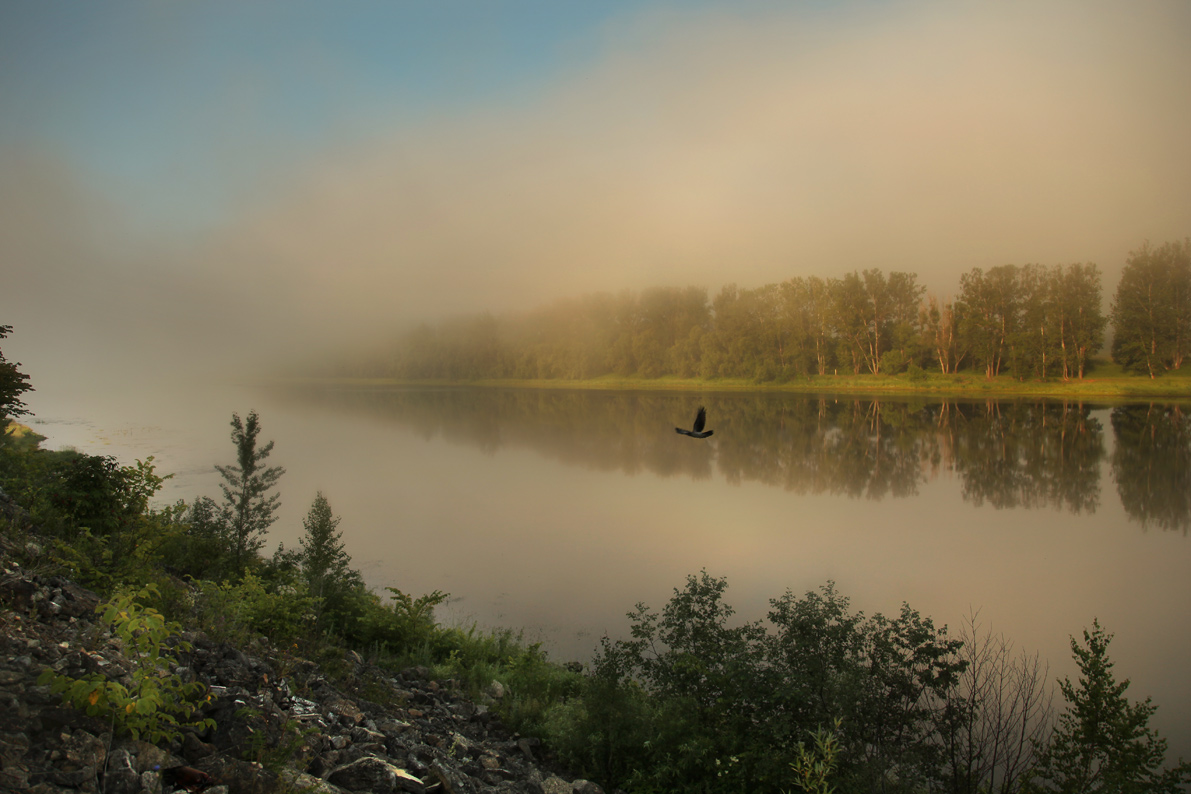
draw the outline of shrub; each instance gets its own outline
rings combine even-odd
[[[198,582],[195,603],[198,624],[215,640],[241,644],[248,642],[254,635],[263,634],[276,644],[284,644],[309,637],[313,630],[316,614],[316,600],[307,594],[301,585],[274,590],[267,589],[261,579],[247,571],[242,581],[236,584],[205,581]]]
[[[212,698],[209,694],[204,698],[205,686],[197,682],[185,683],[177,676],[170,674],[171,653],[167,651],[180,628],[177,623],[167,623],[160,613],[137,602],[157,594],[155,586],[150,585],[135,593],[123,593],[98,606],[96,610],[124,644],[125,653],[134,665],[130,684],[126,686],[98,673],[77,680],[48,668],[39,676],[39,683],[50,686],[52,691],[63,695],[63,702],[85,711],[89,716],[110,719],[117,729],[151,742],[172,741],[179,738],[179,727],[211,728],[215,723],[210,719],[190,720],[198,707]],[[172,643],[172,651],[189,651],[191,646],[183,641]]]

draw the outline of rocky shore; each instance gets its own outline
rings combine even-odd
[[[251,648],[237,648],[194,632],[182,635],[192,648],[171,655],[170,674],[207,685],[213,697],[194,716],[214,719],[214,729],[183,729],[179,739],[159,746],[116,734],[111,725],[71,707],[37,679],[47,667],[74,679],[98,672],[111,679],[128,681],[133,667],[119,641],[95,615],[99,597],[65,578],[26,571],[6,552],[0,560],[0,791],[39,794],[163,794],[187,788],[170,770],[185,766],[209,776],[209,784],[191,783],[190,788],[215,794],[265,794],[269,792],[459,794],[601,794],[599,785],[570,777],[555,766],[536,740],[511,733],[495,712],[505,693],[498,682],[474,699],[455,680],[434,680],[427,668],[410,668],[395,674],[369,664],[355,652],[347,652],[333,679],[313,662],[258,640]]]

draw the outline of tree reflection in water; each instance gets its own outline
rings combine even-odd
[[[941,404],[940,408],[940,431],[952,461],[949,467],[961,475],[964,498],[979,506],[987,502],[997,508],[1053,506],[1075,512],[1094,512],[1099,502],[1100,464],[1104,455],[1101,422],[1090,416],[1091,406],[1069,403],[1010,403],[990,401],[982,404]]]
[[[1078,513],[1095,511],[1099,505],[1101,464],[1105,458],[1104,429],[1091,404],[1057,401],[1008,402],[870,398],[772,393],[703,393],[465,388],[376,388],[288,388],[285,395],[332,409],[363,412],[413,428],[420,436],[469,445],[491,453],[503,447],[525,448],[562,463],[600,470],[706,479],[717,473],[731,483],[758,482],[802,494],[829,494],[877,500],[913,496],[925,482],[947,473],[958,478],[964,500],[1000,509],[1049,507]],[[1126,512],[1144,526],[1187,530],[1191,517],[1191,425],[1179,407],[1139,405],[1114,408],[1111,420],[1116,439],[1111,468]],[[672,430],[701,403],[716,417],[716,435],[703,444],[683,444]]]
[[[1111,418],[1115,439],[1111,465],[1119,496],[1127,513],[1145,528],[1156,527],[1166,530],[1181,530],[1185,535],[1191,523],[1191,423],[1180,405],[1126,405],[1114,409]]]

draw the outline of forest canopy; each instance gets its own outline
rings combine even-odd
[[[942,300],[928,292],[915,273],[866,269],[835,278],[797,277],[749,290],[729,283],[712,296],[704,287],[665,287],[565,299],[524,313],[496,316],[486,313],[420,326],[401,337],[384,358],[342,367],[339,374],[437,380],[522,379],[586,379],[609,375],[654,378],[746,378],[768,383],[828,374],[907,374],[972,372],[989,377],[1080,379],[1087,373],[1092,357],[1103,348],[1111,320],[1113,359],[1128,371],[1154,376],[1180,367],[1191,344],[1191,240],[1152,248],[1148,243],[1130,254],[1109,313],[1105,312],[1100,268],[1093,263],[1005,265],[965,272],[954,300]]]

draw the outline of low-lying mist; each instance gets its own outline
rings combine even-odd
[[[248,185],[233,161],[188,161],[145,193],[187,195],[187,175],[209,170],[222,178],[227,198],[216,217],[153,228],[152,213],[46,142],[9,145],[0,153],[0,320],[15,327],[5,354],[22,361],[40,389],[85,379],[121,387],[144,378],[259,374],[352,347],[377,346],[417,322],[471,312],[524,310],[561,297],[654,286],[751,287],[800,275],[834,275],[870,267],[912,272],[943,297],[954,292],[962,271],[1001,264],[1097,262],[1113,285],[1127,252],[1146,240],[1181,239],[1191,212],[1191,162],[1183,151],[1191,114],[1191,61],[1185,57],[1186,8],[1157,5],[1144,17],[1110,4],[982,9],[907,2],[856,23],[843,15],[786,9],[641,15],[607,30],[603,55],[589,69],[559,76],[547,90],[516,105],[479,104],[413,120],[400,116],[301,152]]]

